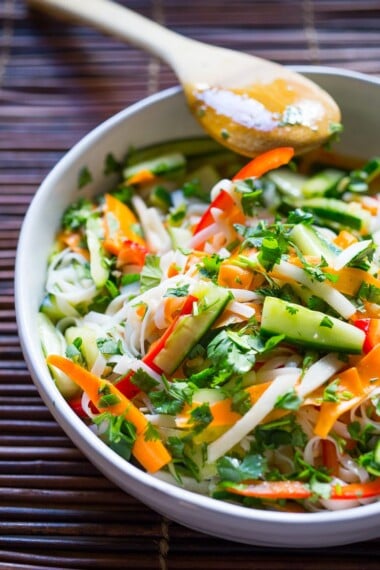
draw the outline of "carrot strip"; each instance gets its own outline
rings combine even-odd
[[[333,380],[338,380],[336,395],[339,398],[337,402],[327,401],[322,402],[317,422],[314,429],[314,433],[318,436],[324,438],[328,435],[334,424],[341,415],[354,407],[362,398],[365,394],[359,373],[356,367],[351,367],[338,375]]]
[[[132,450],[133,454],[136,458],[147,471],[153,472],[167,464],[172,459],[161,441],[145,440],[145,444],[140,440],[144,439],[144,433],[147,428],[149,423],[143,413],[110,382],[100,378],[75,363],[69,359],[59,355],[52,354],[47,357],[47,365],[57,367],[74,381],[88,396],[97,409],[101,412],[108,412],[114,415],[122,415],[135,426],[137,434],[137,438]],[[113,395],[117,401],[114,404],[108,405],[102,401],[105,393]]]
[[[258,481],[252,483],[227,486],[225,489],[234,494],[250,497],[263,498],[275,500],[284,499],[307,499],[312,496],[312,492],[308,485],[300,481]],[[380,477],[374,480],[366,483],[354,483],[346,485],[332,485],[331,490],[330,499],[337,500],[341,499],[354,500],[374,497],[380,495]]]
[[[251,270],[241,267],[230,262],[227,260],[221,263],[218,275],[218,284],[225,287],[229,288],[246,289],[250,289],[253,281],[254,276]]]

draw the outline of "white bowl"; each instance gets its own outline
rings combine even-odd
[[[319,547],[350,543],[370,539],[380,535],[380,502],[343,511],[300,514],[262,511],[234,505],[195,494],[159,480],[128,463],[111,450],[90,431],[69,407],[54,385],[46,366],[40,346],[37,330],[37,313],[43,293],[47,257],[64,209],[71,202],[78,199],[77,176],[82,166],[88,166],[96,181],[86,189],[86,195],[103,191],[109,184],[102,172],[105,155],[110,152],[120,159],[131,145],[139,147],[172,139],[198,135],[202,132],[189,113],[180,88],[172,88],[144,100],[119,113],[95,129],[82,140],[58,163],[39,188],[24,220],[17,255],[15,288],[17,321],[24,354],[32,376],[43,399],[55,418],[72,440],[101,472],[120,487],[153,509],[173,520],[203,532],[228,539],[256,545],[284,547]],[[377,110],[380,99],[380,80],[352,72],[325,68],[302,67],[297,69],[310,77],[332,94],[342,109],[345,128],[339,150],[352,156],[369,157],[380,153],[380,115]]]

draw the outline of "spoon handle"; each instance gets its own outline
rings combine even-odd
[[[158,24],[110,0],[28,0],[29,5],[54,15],[89,24],[101,31],[129,42],[153,54],[173,66],[172,55],[182,53],[189,49],[190,45],[198,43],[194,40],[189,39],[169,30]]]

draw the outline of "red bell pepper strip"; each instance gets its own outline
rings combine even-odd
[[[300,481],[265,481],[246,484],[232,484],[225,487],[231,493],[243,496],[274,500],[285,499],[294,499],[292,500],[307,499],[313,496],[313,492],[307,484]],[[366,483],[354,483],[346,485],[333,484],[331,487],[330,499],[337,500],[356,500],[374,497],[380,495],[380,477],[374,480]]]
[[[219,208],[219,209],[227,212],[231,210],[235,205],[233,198],[225,190],[221,190],[221,191],[211,203],[206,210],[197,225],[194,231],[194,235],[214,223],[214,219],[212,213],[212,208]]]
[[[380,319],[376,318],[364,318],[355,320],[353,324],[358,328],[366,333],[365,340],[363,346],[363,352],[368,353],[375,346],[380,343]]]
[[[233,181],[242,180],[248,178],[258,178],[267,172],[289,163],[294,155],[294,149],[291,147],[280,147],[266,152],[256,157],[246,165],[233,177]]]
[[[188,295],[179,314],[174,319],[159,340],[152,344],[149,351],[142,359],[143,362],[154,371],[159,374],[163,372],[154,362],[154,360],[157,355],[163,348],[176,327],[179,320],[182,316],[191,314],[194,302],[198,300],[194,295]],[[139,387],[132,383],[132,378],[135,372],[131,370],[116,384],[118,389],[126,396],[129,398],[133,398],[140,391]]]

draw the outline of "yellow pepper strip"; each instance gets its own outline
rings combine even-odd
[[[127,179],[127,183],[132,185],[139,184],[145,184],[153,182],[157,178],[155,174],[148,170],[141,170],[136,173]]]
[[[355,296],[357,293],[362,283],[364,282],[370,285],[373,285],[378,288],[380,287],[380,280],[363,270],[349,267],[345,267],[338,271],[329,267],[323,268],[323,270],[327,273],[338,276],[338,280],[331,285],[342,293],[351,296]]]
[[[105,194],[104,226],[105,236],[104,247],[113,254],[117,256],[120,251],[123,241],[129,240],[141,245],[145,245],[145,241],[134,229],[139,223],[136,217],[129,207],[119,200],[110,194]]]
[[[131,422],[136,427],[137,438],[132,449],[132,454],[147,471],[154,472],[158,470],[170,462],[171,457],[164,445],[160,440],[149,440],[145,439],[145,433],[149,423],[144,414],[109,381],[102,379],[83,368],[69,359],[59,355],[52,354],[47,357],[47,362],[49,366],[57,367],[74,381],[87,395],[96,408],[101,412],[107,412],[113,415],[123,415],[127,421]],[[109,394],[115,396],[115,403],[110,405],[103,404],[102,400],[105,394]]]

